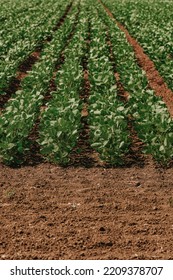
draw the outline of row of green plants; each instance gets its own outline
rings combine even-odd
[[[110,0],[104,0],[103,2],[108,6],[113,13],[117,20],[121,22],[138,41],[141,45],[146,53],[148,54],[155,64],[156,67],[168,85],[173,91],[173,37],[172,31],[173,19],[172,9],[173,10],[173,1],[156,1],[152,0],[148,1],[144,0],[144,1],[137,0],[127,1],[129,0],[122,1],[118,0],[114,1]]]
[[[20,25],[20,21],[22,22],[24,16],[28,16],[27,15],[30,11],[30,9],[32,9],[37,6],[41,4],[41,0],[33,0],[29,1],[23,0],[24,1],[18,0],[13,0],[3,1],[1,0],[0,3],[1,7],[0,14],[0,22],[4,25],[6,26],[7,32],[8,32],[13,29],[13,26],[11,20],[12,18],[14,21],[14,26],[19,27]],[[4,33],[4,30],[1,32]]]
[[[38,61],[21,83],[21,90],[17,91],[7,103],[1,113],[0,124],[0,160],[8,164],[21,163],[30,148],[29,136],[34,127],[36,120],[40,119],[38,142],[40,146],[40,151],[49,161],[65,165],[69,160],[71,151],[76,147],[81,129],[81,112],[83,104],[79,96],[82,89],[84,79],[83,75],[82,58],[88,55],[88,68],[90,87],[90,96],[88,100],[88,110],[89,114],[88,121],[90,132],[90,142],[93,149],[99,153],[100,159],[112,165],[123,164],[125,156],[128,152],[131,142],[127,123],[130,119],[139,137],[143,143],[143,152],[151,155],[160,163],[166,164],[173,158],[173,123],[165,104],[149,87],[145,72],[138,66],[133,49],[129,44],[124,33],[119,29],[114,20],[109,17],[103,7],[99,2],[94,3],[90,0],[81,2],[79,15],[79,9],[78,2],[74,2],[71,10],[62,26],[55,32],[52,41],[45,45]],[[125,90],[129,92],[128,102],[122,103],[118,97],[116,81],[110,55],[108,40],[110,40],[116,69],[120,76],[120,81]],[[49,89],[51,79],[55,75],[56,65],[63,50],[65,60],[55,78],[56,89],[50,93],[52,99],[45,105],[43,101],[45,95]],[[87,49],[86,45],[88,28],[90,37],[89,53],[85,53]],[[68,42],[69,36],[77,22],[72,40]]]
[[[51,93],[52,97],[50,101],[46,105],[46,109],[42,112],[40,121],[39,132],[39,138],[40,150],[46,159],[52,162],[65,165],[64,164],[68,163],[70,153],[77,144],[81,127],[81,117],[82,103],[80,99],[80,93],[83,82],[83,72],[82,61],[86,48],[87,27],[88,27],[85,9],[85,5],[81,5],[81,9],[77,29],[70,43],[64,52],[65,62],[62,66],[60,71],[58,71],[55,80],[57,90]]]
[[[152,154],[152,155],[158,162],[166,164],[173,158],[173,122],[171,117],[165,104],[160,97],[156,96],[153,90],[149,88],[145,72],[138,66],[133,49],[129,44],[124,33],[119,29],[114,20],[109,17],[101,4],[100,3],[99,9],[100,15],[109,28],[109,32],[113,48],[112,48],[116,64],[117,71],[120,75],[120,80],[123,85],[125,90],[130,93],[129,100],[127,104],[128,108],[128,114],[130,115],[139,138],[143,141],[144,145],[143,153]]]
[[[36,48],[40,43],[44,42],[44,40],[49,34],[49,36],[53,35],[53,28],[64,13],[67,4],[63,1],[58,2],[50,1],[50,3],[47,1],[35,8],[30,10],[30,14],[23,16],[24,20],[20,24],[20,28],[15,28],[15,26],[7,32],[6,26],[4,24],[1,36],[0,53],[1,62],[0,67],[0,94],[5,94],[4,90],[7,88],[8,84],[11,80],[15,76],[19,66]],[[13,18],[9,20],[13,22]],[[51,9],[53,5],[54,9]]]
[[[25,3],[26,6],[24,10],[23,9],[21,14],[19,11],[20,11],[16,6],[16,10],[15,13],[11,14],[3,21],[0,35],[1,43],[0,47],[0,51],[1,57],[3,54],[3,58],[5,58],[4,54],[7,54],[10,49],[15,46],[15,45],[19,40],[23,40],[28,37],[29,33],[33,34],[32,33],[34,28],[38,28],[40,25],[44,24],[44,19],[45,21],[48,14],[50,18],[51,12],[49,3],[43,2],[39,2],[41,3],[37,3],[37,6]],[[24,3],[19,2],[19,7],[24,5],[22,4]],[[8,10],[10,10],[12,6],[8,5]],[[3,6],[1,10],[2,11],[4,11]],[[46,8],[50,10],[46,12]]]
[[[88,66],[90,86],[89,109],[89,114],[90,136],[91,146],[100,154],[100,159],[110,164],[115,165],[123,164],[124,156],[129,150],[130,139],[127,124],[127,111],[125,108],[123,103],[117,98],[117,87],[114,75],[114,71],[110,61],[110,53],[107,42],[106,29],[102,21],[98,16],[96,9],[92,8],[90,11],[91,33],[91,40]]]
[[[70,13],[67,17],[63,25],[55,32],[53,40],[45,46],[38,62],[33,67],[29,74],[22,81],[21,90],[17,91],[15,95],[8,101],[5,108],[2,113],[0,120],[0,158],[8,164],[22,161],[22,156],[28,151],[29,147],[28,135],[29,135],[39,114],[43,99],[49,87],[50,81],[53,76],[53,71],[62,51],[65,46],[70,33],[71,32],[76,21],[76,15],[78,11],[78,6],[76,3]]]

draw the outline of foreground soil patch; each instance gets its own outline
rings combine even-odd
[[[44,163],[34,167],[24,167],[17,169],[13,169],[4,166],[0,166],[0,259],[173,259],[173,186],[172,177],[173,167],[166,170],[156,168],[151,160],[142,168],[136,166],[129,168],[113,168],[109,169],[101,168],[78,168],[70,167],[65,169]]]

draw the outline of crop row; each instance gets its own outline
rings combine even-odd
[[[96,10],[91,10],[90,16],[91,18],[91,41],[89,59],[88,65],[90,86],[91,89],[89,101],[89,113],[90,135],[91,146],[99,153],[101,159],[111,164],[118,164],[122,163],[124,155],[128,152],[129,140],[128,136],[126,111],[123,104],[117,99],[117,88],[113,68],[110,61],[108,45],[106,41],[106,30],[104,25],[98,15]]]
[[[47,1],[45,6],[44,2],[36,8],[36,12],[34,12],[34,9],[30,9],[30,12],[27,17],[23,17],[24,19],[20,24],[20,28],[15,28],[13,29],[9,28],[9,32],[6,31],[6,26],[3,27],[1,36],[0,55],[1,59],[0,72],[0,94],[5,94],[4,91],[6,88],[12,77],[14,77],[18,68],[23,61],[33,52],[40,42],[44,41],[48,35],[50,36],[53,32],[53,28],[64,13],[66,6],[65,2],[63,1],[52,3],[52,0],[49,4]],[[11,25],[13,22],[13,18],[10,18]],[[53,4],[54,9],[50,9]]]
[[[0,19],[1,23],[5,24],[7,31],[10,29],[14,28],[13,27],[11,20],[13,17],[14,24],[17,28],[19,26],[19,23],[22,19],[29,11],[31,9],[40,4],[41,2],[40,0],[34,1],[16,1],[12,0],[4,1],[1,0],[0,2],[1,6],[0,15]],[[17,23],[18,25],[16,25]]]
[[[173,6],[173,1],[152,1],[154,0],[146,1],[142,1],[138,0],[128,1],[127,0],[123,1],[118,0],[114,1],[110,0],[104,0],[103,2],[108,6],[113,13],[117,20],[124,24],[129,31],[139,42],[143,48],[146,53],[148,54],[155,64],[157,69],[164,78],[169,87],[173,90],[173,36],[172,32],[173,18],[172,12]]]
[[[81,2],[81,10],[78,24],[77,24],[75,33],[64,53],[65,57],[65,62],[62,66],[60,71],[58,71],[55,80],[57,90],[51,93],[52,97],[50,101],[46,104],[46,108],[41,115],[39,130],[39,141],[41,153],[52,162],[63,164],[67,163],[69,160],[69,155],[72,150],[77,144],[81,127],[81,113],[82,105],[80,99],[80,93],[83,77],[82,59],[84,55],[86,47],[87,27],[87,19],[85,16],[85,10]]]
[[[123,31],[121,31],[115,23],[106,13],[102,5],[100,5],[99,13],[109,28],[109,31],[113,47],[113,51],[116,63],[117,72],[120,74],[120,79],[126,91],[128,91],[130,96],[128,104],[129,112],[134,122],[134,125],[139,137],[144,142],[144,152],[148,154],[152,154],[155,159],[165,163],[173,157],[173,150],[172,146],[173,140],[173,122],[170,116],[167,108],[164,102],[149,88],[145,72],[137,64],[132,46],[128,42]]]
[[[27,77],[22,80],[22,89],[16,92],[13,98],[12,97],[6,105],[5,111],[4,110],[0,120],[0,154],[5,162],[13,162],[20,161],[20,157],[29,149],[28,136],[34,125],[35,121],[39,114],[39,109],[42,104],[44,96],[48,89],[51,78],[52,78],[55,65],[58,60],[60,56],[61,52],[65,45],[69,35],[73,28],[76,18],[76,14],[78,10],[77,5],[73,7],[71,13],[67,17],[63,25],[55,32],[53,40],[45,46],[43,50],[40,58],[29,73]]]
[[[44,18],[45,20],[48,14],[50,17],[50,12],[52,12],[49,5],[42,2],[43,3],[38,3],[37,6],[31,6],[27,7],[27,11],[26,9],[20,14],[16,11],[18,16],[14,13],[7,17],[3,22],[3,26],[1,30],[1,54],[6,54],[11,47],[15,46],[15,43],[22,39],[24,40],[24,39],[28,37],[28,33],[33,32],[32,28],[38,28],[39,26],[40,25],[44,23]],[[50,9],[48,10],[50,11],[45,11],[46,8]]]
[[[60,28],[54,32],[52,40],[45,45],[37,62],[28,73],[21,83],[21,90],[17,91],[7,103],[1,114],[0,123],[0,158],[7,163],[21,162],[23,157],[30,148],[29,136],[34,127],[36,120],[39,120],[38,132],[39,136],[38,141],[41,154],[50,161],[64,164],[69,161],[70,153],[77,144],[81,130],[81,118],[82,102],[79,95],[83,89],[84,73],[82,62],[84,56],[88,56],[88,63],[87,67],[90,87],[90,95],[88,101],[88,109],[89,115],[88,119],[91,147],[99,153],[100,159],[113,165],[122,164],[131,143],[131,137],[128,124],[130,120],[139,138],[143,143],[143,152],[151,155],[159,162],[167,163],[173,156],[173,122],[164,103],[149,87],[145,72],[137,64],[132,46],[128,42],[124,33],[118,27],[113,19],[109,17],[101,3],[89,1],[74,2],[72,8]],[[129,94],[128,101],[123,103],[119,98],[112,59],[113,57],[116,70],[119,75],[122,86]],[[55,75],[55,90],[50,92],[50,100],[44,105],[44,97],[50,88],[50,82]],[[60,58],[63,50],[65,61],[57,72],[56,65]],[[89,33],[90,39],[87,38],[89,26]],[[85,47],[88,40],[89,48]],[[74,33],[72,38],[69,36]],[[110,41],[111,49],[108,42]]]

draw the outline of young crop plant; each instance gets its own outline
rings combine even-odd
[[[56,98],[52,99],[56,102],[50,104],[41,117],[40,130],[40,134],[39,143],[41,148],[40,150],[43,155],[51,162],[57,163],[63,165],[67,164],[69,160],[69,154],[73,148],[76,144],[79,136],[80,124],[80,117],[81,119],[80,110],[80,101],[76,98],[72,98],[62,96],[60,92]]]
[[[128,112],[131,116],[138,136],[144,143],[144,147],[143,152],[152,155],[157,162],[166,165],[173,157],[173,128],[172,130],[173,122],[165,104],[160,97],[156,96],[153,91],[148,89],[149,87],[145,72],[137,65],[133,49],[128,43],[124,33],[118,27],[115,23],[106,13],[102,5],[99,5],[99,15],[103,18],[109,29],[109,32],[113,48],[112,49],[114,56],[116,59],[117,71],[120,75],[120,80],[125,90],[129,92],[130,96],[128,104]]]
[[[87,34],[87,21],[85,17],[85,13],[81,6],[80,18],[79,19],[74,36],[69,45],[65,50],[65,63],[62,65],[61,69],[57,74],[55,82],[56,82],[57,90],[53,92],[51,101],[47,103],[47,107],[43,112],[41,116],[39,131],[39,136],[40,151],[49,161],[63,165],[66,165],[69,161],[69,154],[76,145],[78,140],[81,127],[81,115],[82,105],[79,96],[83,79],[83,69],[81,65],[86,43],[85,41]]]
[[[158,70],[171,90],[173,90],[173,61],[172,57],[173,51],[172,29],[173,21],[172,15],[173,5],[173,1],[148,1],[134,0],[130,1],[126,0],[122,1],[118,0],[103,0],[102,2],[111,10],[117,20],[123,24],[128,30],[131,35],[138,40],[138,41],[143,48],[146,54],[151,58],[155,65]]]
[[[134,125],[139,137],[143,141],[144,145],[145,143],[143,152],[147,154],[152,154],[155,160],[164,165],[168,164],[169,160],[173,158],[173,121],[170,116],[168,112],[167,108],[164,102],[160,98],[156,96],[152,90],[148,90],[147,94],[140,96],[140,100],[136,97],[130,99],[130,102],[132,110],[132,116],[134,120]]]
[[[56,24],[59,18],[61,18],[65,10],[66,4],[62,1],[57,3],[52,1],[50,2],[44,2],[33,9],[27,14],[22,18],[16,22],[16,29],[15,27],[15,21],[16,15],[12,18],[10,18],[6,27],[6,23],[3,27],[1,35],[0,54],[1,61],[0,68],[0,94],[4,94],[7,87],[12,78],[15,77],[19,67],[24,60],[36,49],[36,47],[43,43],[47,36],[53,36],[53,28]],[[53,4],[54,9],[51,8]],[[12,28],[11,25],[14,25]]]
[[[32,95],[31,97],[29,92],[25,96],[21,96],[21,91],[18,91],[14,100],[12,99],[9,101],[8,106],[5,111],[5,113],[0,119],[0,159],[4,162],[8,164],[20,163],[22,160],[22,155],[29,150],[29,142],[27,138],[30,131],[38,113],[39,113],[39,106],[41,105],[43,97],[38,93]]]
[[[22,82],[22,89],[17,92],[7,103],[5,108],[2,113],[0,121],[0,157],[2,161],[8,164],[22,163],[24,154],[29,150],[29,144],[28,137],[33,127],[35,122],[39,115],[40,109],[44,95],[48,89],[51,78],[52,78],[55,65],[60,56],[61,52],[65,45],[76,19],[77,6],[74,6],[71,12],[67,17],[63,25],[56,32],[52,41],[46,45],[38,62],[34,66],[27,77],[24,78]]]
[[[109,57],[109,52],[106,40],[106,30],[101,20],[99,19],[96,11],[91,10],[91,40],[89,60],[88,66],[89,72],[89,78],[91,91],[89,101],[89,113],[90,135],[91,146],[99,153],[101,159],[111,165],[118,165],[123,164],[123,157],[128,153],[130,144],[128,128],[127,127],[127,111],[122,103],[117,99],[117,89],[112,66]]]

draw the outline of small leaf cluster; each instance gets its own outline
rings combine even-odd
[[[135,128],[138,133],[139,138],[146,144],[144,147],[144,153],[152,154],[155,159],[160,163],[167,164],[170,159],[173,158],[173,122],[168,112],[168,110],[164,102],[160,98],[156,96],[152,90],[148,90],[144,93],[148,93],[137,97],[138,96],[130,98],[131,109],[132,115],[135,121],[134,124]]]

